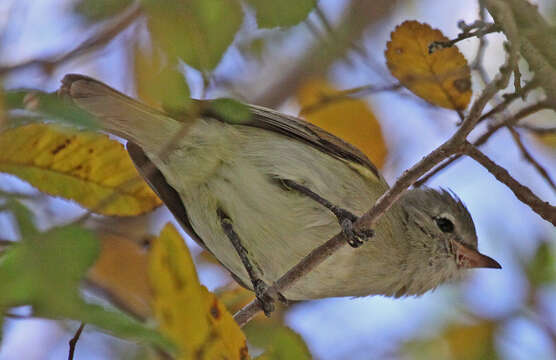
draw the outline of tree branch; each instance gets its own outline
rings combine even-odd
[[[74,356],[75,349],[77,342],[78,341],[83,330],[85,325],[86,324],[82,322],[77,330],[75,334],[69,342],[69,347],[68,360],[73,360]]]
[[[457,42],[474,37],[481,38],[488,34],[501,31],[501,28],[497,24],[491,23],[486,23],[479,21],[475,23],[470,25],[463,25],[464,31],[455,38],[448,41],[435,41],[430,44],[428,48],[429,54],[433,53],[437,50],[444,48],[448,48],[454,46]],[[476,31],[470,31],[474,29]]]
[[[493,134],[503,127],[511,127],[517,124],[518,121],[541,110],[548,109],[553,109],[553,105],[544,101],[543,101],[527,106],[521,109],[514,115],[492,126],[476,140],[473,143],[474,146],[480,146],[487,142]],[[414,185],[418,187],[424,184],[441,171],[456,161],[461,158],[461,153],[450,158],[443,162],[416,182]],[[484,115],[480,117],[479,122],[486,117]]]
[[[329,104],[350,98],[352,96],[361,96],[369,94],[374,94],[382,92],[394,91],[398,90],[404,86],[400,83],[396,83],[389,85],[383,86],[367,85],[339,91],[332,94],[322,94],[317,102],[314,103],[301,109],[300,113],[305,116],[309,113],[316,111],[325,106]]]
[[[556,40],[553,35],[553,31],[549,24],[545,21],[539,13],[537,7],[525,0],[483,0],[484,4],[494,19],[496,23],[500,25],[515,49],[519,48],[522,56],[528,62],[530,70],[534,72],[536,77],[545,91],[547,97],[551,102],[556,103]],[[515,26],[516,22],[519,26]]]
[[[50,73],[57,67],[68,61],[80,56],[108,43],[138,18],[141,14],[141,9],[137,2],[126,9],[120,17],[110,22],[98,32],[78,45],[72,50],[64,54],[60,54],[42,59],[34,59],[17,64],[0,67],[0,77],[8,73],[32,67],[37,66],[44,70],[46,73]]]
[[[556,191],[556,185],[548,173],[545,169],[530,153],[525,146],[521,138],[521,136],[518,132],[514,127],[508,127],[514,140],[521,152],[525,160],[530,163],[552,188],[552,189]]]
[[[499,166],[474,146],[467,142],[465,142],[462,151],[468,156],[472,158],[484,167],[501,182],[507,186],[514,194],[518,199],[530,207],[530,208],[544,219],[556,226],[556,207],[553,206],[537,197],[529,188],[521,184],[510,175],[507,170]]]

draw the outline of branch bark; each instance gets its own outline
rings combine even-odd
[[[511,127],[516,125],[520,120],[541,110],[548,109],[554,109],[553,105],[544,101],[543,101],[527,106],[521,109],[514,115],[505,119],[497,124],[492,126],[476,140],[473,143],[474,146],[480,146],[487,142],[493,134],[503,127]],[[453,156],[437,166],[435,169],[428,173],[416,182],[415,181],[415,186],[420,187],[441,171],[461,158],[461,154],[457,155]],[[479,118],[479,121],[483,120],[485,117],[484,115]]]
[[[519,49],[522,56],[528,63],[531,70],[535,73],[535,77],[545,91],[547,97],[552,103],[556,103],[556,40],[553,35],[553,31],[549,24],[545,21],[539,13],[537,7],[525,0],[482,0],[485,6],[494,19],[497,24],[501,26],[503,30],[515,49]]]
[[[513,127],[509,127],[509,129],[514,140],[514,141],[520,150],[524,159],[532,165],[543,179],[551,186],[554,191],[556,191],[556,185],[546,170],[534,157],[529,151],[526,147],[522,140],[519,132]]]
[[[470,143],[465,142],[462,149],[465,154],[479,163],[484,167],[501,182],[507,186],[514,194],[518,199],[530,207],[530,208],[544,219],[556,226],[556,208],[547,202],[542,200],[538,197],[527,187],[521,184],[512,177],[507,170],[498,165]]]

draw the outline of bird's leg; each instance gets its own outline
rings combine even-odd
[[[280,183],[288,189],[293,189],[305,195],[314,200],[328,209],[336,216],[349,245],[355,248],[363,244],[366,240],[374,235],[374,231],[370,229],[355,230],[353,224],[359,218],[349,211],[335,205],[330,202],[306,187],[291,180],[283,179],[279,179]]]
[[[248,274],[253,286],[256,296],[256,297],[261,304],[264,312],[268,318],[274,310],[274,300],[269,296],[264,294],[268,286],[260,279],[255,272],[255,270],[248,257],[248,251],[242,244],[240,238],[234,229],[232,221],[223,210],[218,209],[217,212],[223,231],[230,240],[241,260]]]

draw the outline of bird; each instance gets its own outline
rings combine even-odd
[[[472,268],[502,268],[497,261],[479,252],[477,236],[471,215],[461,200],[452,192],[444,189],[414,188],[406,191],[376,223],[373,228],[355,231],[352,225],[390,187],[372,162],[357,148],[320,128],[301,119],[259,106],[245,105],[249,115],[242,119],[231,119],[213,110],[214,100],[194,100],[195,110],[184,114],[178,111],[157,109],[132,98],[93,78],[77,74],[67,74],[57,94],[94,116],[103,130],[127,140],[127,150],[140,173],[162,200],[189,236],[214,255],[239,283],[255,291],[257,296],[314,249],[339,232],[344,232],[350,245],[341,248],[280,294],[284,299],[294,301],[334,297],[380,295],[395,297],[418,296],[445,283],[459,280]]]

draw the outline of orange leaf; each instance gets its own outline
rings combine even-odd
[[[150,306],[152,298],[148,275],[148,250],[133,241],[120,236],[105,233],[101,237],[102,245],[100,255],[93,267],[89,270],[87,278],[93,285],[100,288],[107,293],[114,302],[128,312],[144,318],[150,316],[152,312]]]
[[[438,49],[429,55],[429,45],[436,41],[442,42],[449,41],[439,30],[433,29],[427,24],[423,24],[416,21],[406,21],[400,25],[393,31],[385,53],[388,67],[393,75],[405,86],[418,96],[435,105],[451,109],[462,110],[466,108],[469,103],[472,93],[471,89],[470,70],[466,60],[455,46],[448,48]]]
[[[385,161],[387,151],[380,125],[369,106],[365,101],[357,99],[338,97],[338,90],[324,80],[314,79],[308,81],[299,89],[297,97],[302,109],[300,115],[308,121],[341,138],[361,150],[377,167],[381,168]]]

